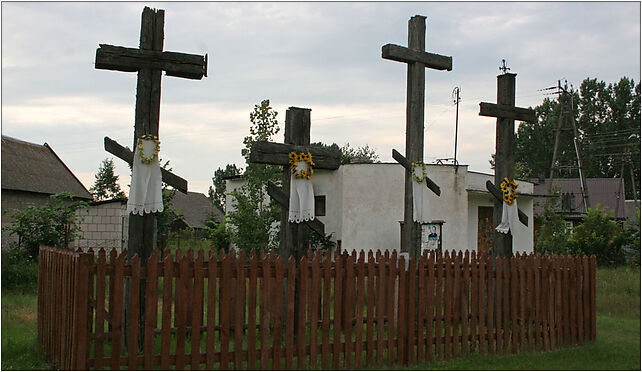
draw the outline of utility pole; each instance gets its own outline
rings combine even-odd
[[[454,161],[453,161],[455,168],[455,172],[457,172],[458,168],[457,155],[457,151],[458,129],[458,110],[460,99],[460,89],[459,87],[455,87],[453,91],[454,102],[456,105],[456,123],[455,134],[454,155]]]
[[[573,143],[576,156],[578,173],[580,181],[581,194],[585,213],[590,206],[586,182],[583,171],[579,149],[579,145],[578,141],[579,135],[575,121],[574,112],[573,85],[569,89],[566,79],[563,87],[560,80],[558,80],[557,92],[558,96],[558,101],[560,105],[560,113],[558,123],[556,130],[550,173],[548,178],[552,179],[554,175],[555,169],[561,169],[561,166],[556,165],[558,152],[560,134],[562,130],[563,122],[570,117],[573,134]],[[546,89],[556,89],[554,87]]]

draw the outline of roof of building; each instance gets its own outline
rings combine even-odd
[[[590,208],[594,208],[599,204],[600,208],[604,209],[611,212],[614,218],[621,219],[626,217],[625,205],[624,182],[623,178],[586,178],[586,185]],[[546,197],[552,196],[549,192],[551,183],[561,194],[560,198],[567,194],[567,207],[561,212],[565,212],[570,217],[579,217],[586,212],[582,198],[581,187],[579,178],[556,178],[543,180],[535,184],[534,189],[534,194],[539,197],[535,199],[534,215],[540,214],[543,210]]]
[[[205,226],[204,221],[212,217],[218,222],[222,222],[224,217],[222,212],[213,204],[205,194],[194,192],[188,192],[186,195],[180,192],[176,192],[174,197],[171,201],[172,207],[177,210],[177,213],[182,214],[184,217],[183,221],[190,227],[195,228],[204,228]]]
[[[57,155],[47,143],[40,145],[2,135],[1,185],[2,189],[23,191],[48,194],[56,194],[62,192],[68,192],[76,197],[86,199],[92,199],[91,194]]]

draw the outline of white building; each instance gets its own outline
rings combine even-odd
[[[401,243],[401,223],[403,219],[404,168],[396,163],[377,163],[373,164],[344,164],[337,171],[316,170],[312,179],[316,201],[317,217],[325,224],[326,234],[332,234],[332,238],[343,251],[382,250],[399,250]],[[486,189],[485,184],[487,180],[493,181],[494,175],[468,171],[468,166],[459,165],[456,172],[453,165],[427,165],[427,175],[442,188],[440,198],[431,193],[430,205],[433,212],[432,222],[423,228],[422,244],[427,248],[438,246],[446,250],[487,250],[490,245],[489,232],[493,230],[492,221],[493,197]],[[519,225],[519,231],[513,232],[513,252],[533,252],[533,183],[518,180],[518,206],[529,218],[529,226]],[[243,178],[227,179],[227,192],[242,186]],[[227,212],[234,208],[233,198],[228,195],[226,202]],[[437,240],[430,239],[427,234],[434,230],[437,234]]]

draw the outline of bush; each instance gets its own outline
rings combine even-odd
[[[596,255],[598,265],[608,266],[625,264],[625,257],[623,247],[630,241],[630,235],[626,233],[621,225],[614,221],[610,213],[606,213],[598,207],[590,209],[582,224],[576,227],[571,239],[571,252],[575,254],[588,255]]]
[[[11,248],[24,250],[28,256],[37,257],[40,245],[46,245],[52,247],[66,248],[74,239],[80,235],[80,225],[76,218],[76,211],[81,208],[85,208],[89,205],[83,201],[75,201],[71,193],[61,193],[51,196],[48,205],[38,207],[30,206],[23,210],[14,210],[11,214],[12,220],[11,225],[7,229],[10,233],[18,236],[18,243]]]
[[[38,263],[26,250],[14,248],[7,251],[2,252],[1,276],[2,282],[2,291],[6,290],[20,292],[32,292],[37,289],[38,273]]]

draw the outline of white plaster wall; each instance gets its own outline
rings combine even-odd
[[[403,220],[404,168],[397,164],[347,164],[340,167],[343,179],[342,214],[342,249],[349,252],[366,250],[391,250],[400,248],[400,226],[399,221]]]
[[[341,240],[342,232],[342,223],[343,219],[342,210],[343,180],[343,172],[318,169],[312,178],[313,189],[315,196],[326,195],[326,212],[325,216],[317,216],[318,220],[324,223],[326,235],[332,235],[332,241]]]
[[[344,164],[337,171],[317,170],[313,179],[314,195],[326,195],[326,216],[317,217],[326,225],[326,233],[331,234],[334,241],[341,240],[343,251],[391,250],[400,248],[400,223],[403,219],[404,168],[396,163],[381,163],[377,164]],[[442,235],[442,248],[449,250],[477,250],[477,209],[479,205],[492,206],[492,200],[485,188],[485,180],[492,180],[492,175],[466,171],[468,166],[459,166],[456,174],[453,166],[427,165],[427,173],[440,187],[442,191],[440,198],[432,193],[429,199],[433,213],[431,221],[444,220]],[[531,252],[533,244],[533,231],[531,222],[528,227],[521,228],[515,235],[517,251]],[[532,198],[522,195],[518,200],[518,206],[532,219]],[[245,184],[243,179],[226,180],[228,192]],[[520,192],[532,193],[532,184],[518,181]],[[233,198],[227,196],[226,201],[226,211],[234,210]],[[480,192],[470,192],[477,188]]]

